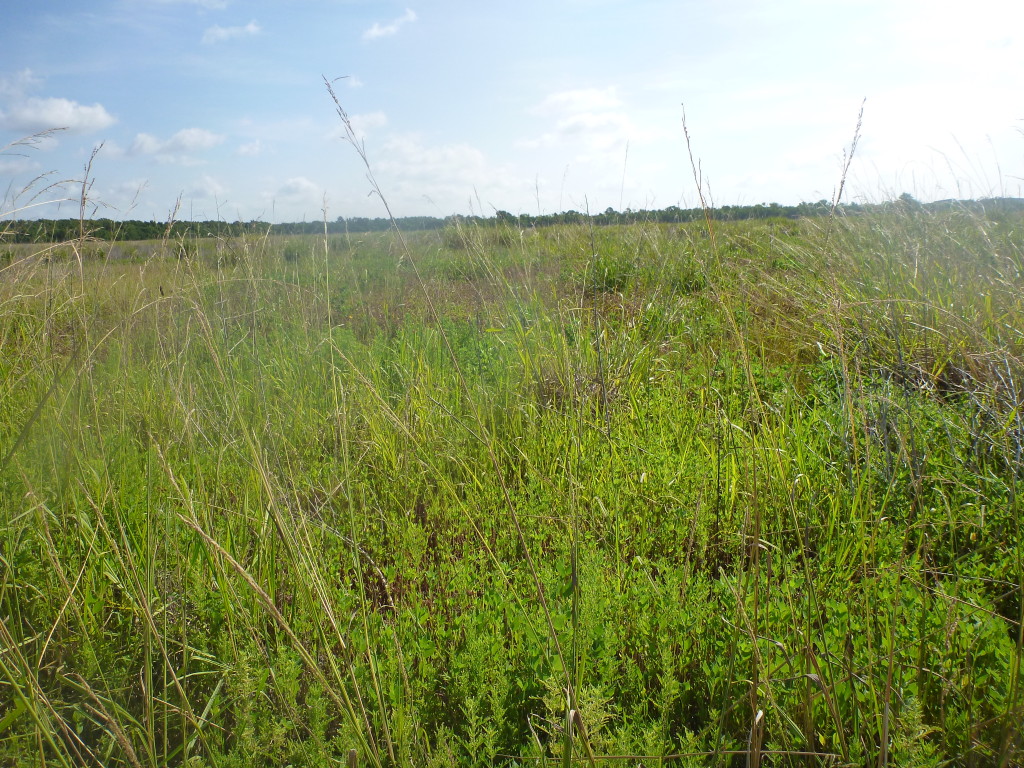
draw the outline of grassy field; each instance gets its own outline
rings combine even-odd
[[[1024,216],[892,207],[892,211],[853,218],[591,228],[458,227],[427,234],[275,239],[258,232],[233,240],[104,245],[9,249],[0,270],[0,766],[304,766],[357,765],[1010,766],[1024,763],[1024,688],[1021,683],[1024,556],[1019,495],[1024,473]]]

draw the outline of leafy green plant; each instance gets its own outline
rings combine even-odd
[[[501,229],[278,239],[257,233],[221,240],[137,244],[148,259],[74,258],[72,244],[29,246],[0,282],[0,750],[0,763],[81,765],[325,765],[357,752],[359,765],[578,764],[620,754],[646,764],[898,764],[1013,764],[1021,759],[1021,388],[1024,316],[1019,215],[903,208],[835,220],[719,222],[712,238],[691,225],[639,223],[593,231],[574,223],[500,239]]]

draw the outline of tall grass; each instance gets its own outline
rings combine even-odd
[[[360,765],[535,765],[609,762],[626,765],[1014,765],[1021,761],[1022,554],[1018,493],[1022,469],[1022,220],[1019,216],[895,207],[890,212],[849,219],[715,223],[713,239],[702,226],[561,227],[535,231],[455,225],[443,233],[278,239],[258,230],[237,239],[152,243],[148,259],[115,260],[107,243],[80,260],[40,244],[0,267],[0,757],[9,765],[335,765],[355,757]]]

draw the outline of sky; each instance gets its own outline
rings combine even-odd
[[[146,220],[300,221],[386,215],[324,85],[330,79],[384,197],[397,216],[622,210],[697,206],[699,201],[683,124],[705,193],[716,206],[833,199],[864,108],[843,197],[847,202],[878,202],[907,192],[922,200],[1022,194],[1024,171],[1024,4],[1017,0],[846,0],[517,0],[513,2],[422,0],[8,0],[0,32],[0,217],[76,217],[88,164],[87,216]]]

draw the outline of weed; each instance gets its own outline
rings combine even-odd
[[[452,224],[442,233],[273,238],[260,231],[214,241],[190,238],[112,248],[88,244],[11,246],[0,287],[0,763],[82,765],[323,765],[357,752],[360,765],[553,764],[623,756],[647,764],[880,764],[1020,763],[1023,558],[1021,552],[1022,221],[1019,213],[951,210],[935,213],[903,205],[868,215],[823,221],[708,222],[707,238],[692,225],[637,223],[592,233],[575,223],[536,232]]]

